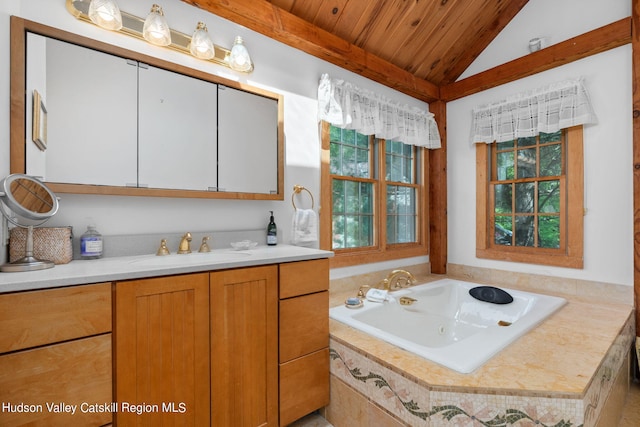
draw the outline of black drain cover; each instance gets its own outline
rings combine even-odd
[[[478,286],[480,287],[475,287],[469,290],[469,294],[473,297],[479,300],[486,302],[497,304],[508,304],[513,302],[513,298],[510,294],[503,290],[495,287],[489,286]]]

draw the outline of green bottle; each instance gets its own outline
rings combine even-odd
[[[271,245],[272,246],[277,244],[277,228],[274,220],[273,211],[270,211],[271,215],[270,216],[270,220],[267,229],[267,245]]]

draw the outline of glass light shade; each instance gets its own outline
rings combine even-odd
[[[121,13],[117,4],[114,0],[91,0],[89,7],[88,15],[92,22],[101,27],[110,30],[118,30],[122,28],[122,18]]]
[[[213,43],[208,33],[206,25],[202,22],[198,22],[196,29],[193,34],[189,47],[191,54],[195,57],[202,59],[211,59],[215,54]]]
[[[143,28],[143,36],[149,43],[160,46],[167,46],[171,44],[171,38],[170,29],[161,7],[154,3],[149,14],[145,20]]]
[[[231,69],[238,71],[245,72],[249,72],[253,70],[253,64],[249,55],[248,51],[244,45],[242,37],[238,36],[236,38],[229,57],[229,64]]]

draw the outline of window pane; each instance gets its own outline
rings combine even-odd
[[[385,155],[386,167],[386,180],[390,181],[408,183],[413,183],[413,151],[412,147],[401,142],[397,141],[386,141],[385,145],[386,157]]]
[[[345,215],[333,215],[332,228],[333,236],[332,249],[340,249],[345,248]]]
[[[535,244],[534,235],[534,216],[530,215],[525,216],[517,216],[515,219],[516,230],[515,234],[515,238],[516,246],[524,246],[533,247]]]
[[[538,238],[540,247],[545,248],[560,248],[560,218],[557,216],[540,216],[538,220],[539,222],[538,226],[539,234]]]
[[[513,151],[497,153],[497,180],[510,180],[514,178],[514,164]]]
[[[504,245],[512,245],[512,216],[498,216],[495,218],[494,231],[494,238],[495,244]]]
[[[330,131],[331,140],[330,145],[330,168],[331,174],[337,175],[369,178],[371,173],[370,160],[369,137],[364,135],[359,134],[353,130],[349,130],[341,129],[331,126]]]
[[[332,181],[332,212],[335,214],[343,214],[345,211],[345,181],[334,179]]]
[[[532,149],[518,150],[518,178],[531,178],[537,176],[536,159],[536,149],[534,148]]]
[[[560,144],[554,144],[546,146],[540,146],[540,176],[560,176],[562,173],[562,148]]]
[[[373,184],[353,181],[334,179],[332,187],[333,249],[361,247],[373,245]]]
[[[513,141],[508,141],[504,142],[496,143],[496,149],[498,150],[502,150],[509,149],[514,147],[514,141],[512,140]]]
[[[543,213],[560,213],[560,180],[554,180],[552,181],[544,181],[539,183],[538,206],[538,212]]]
[[[559,131],[552,133],[540,133],[539,137],[540,139],[540,143],[560,142],[561,140],[562,132],[560,129]]]
[[[512,184],[499,184],[495,186],[495,207],[494,211],[497,213],[512,213]]]
[[[520,147],[536,145],[537,141],[536,137],[535,136],[533,137],[519,138],[518,141],[518,146]]]
[[[417,213],[415,188],[409,187],[387,185],[387,240],[388,244],[399,243],[416,242],[416,223]]]
[[[516,213],[531,213],[534,211],[535,183],[515,183],[516,197]]]

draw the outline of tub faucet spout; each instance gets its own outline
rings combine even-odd
[[[393,270],[381,283],[384,289],[392,291],[395,290],[408,287],[414,285],[416,281],[415,277],[409,272],[405,270]]]

